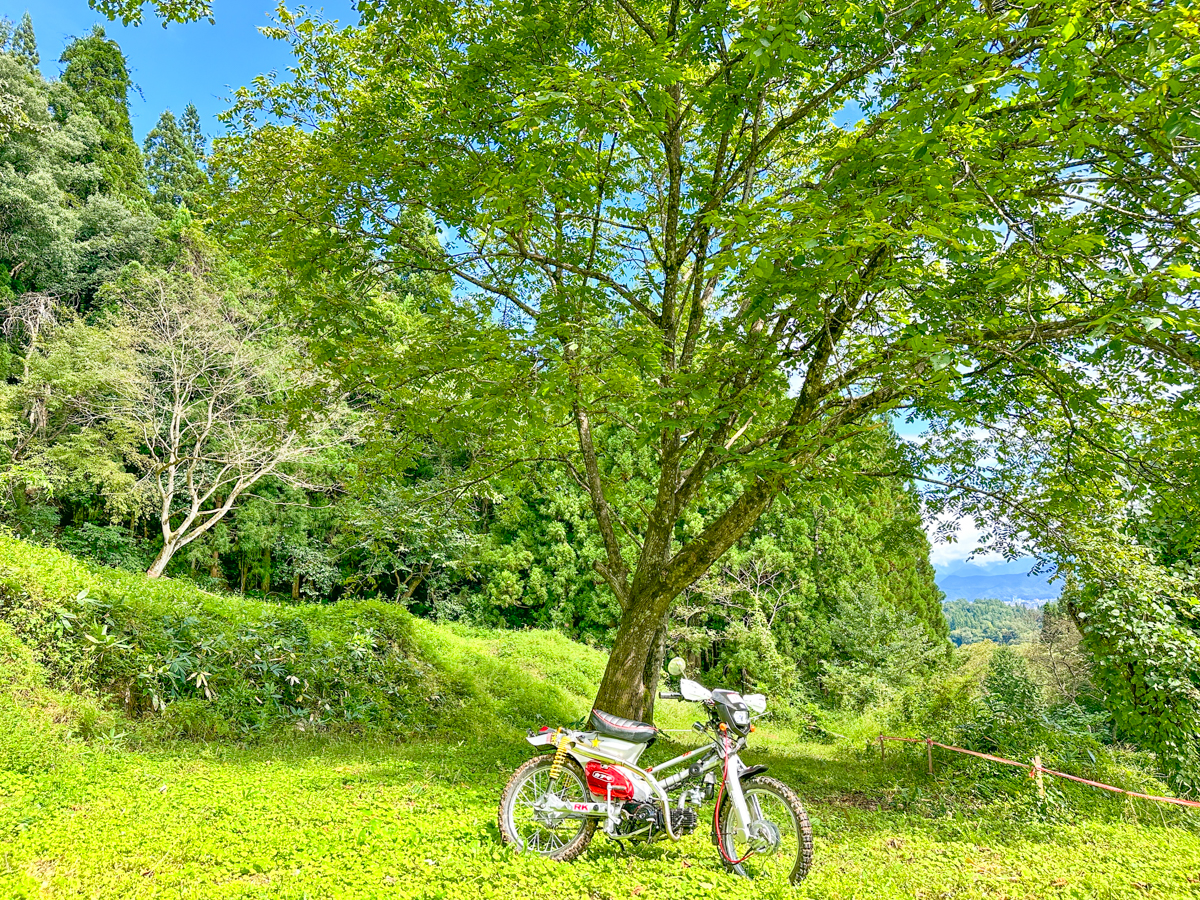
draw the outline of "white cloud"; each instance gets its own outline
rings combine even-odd
[[[943,569],[966,560],[980,546],[984,532],[969,518],[958,518],[948,515],[933,519],[926,520],[925,527],[931,543],[930,561],[935,567]],[[951,543],[939,538],[936,532],[946,522],[955,522],[957,527],[955,542]],[[975,554],[973,561],[983,564],[1003,561],[1004,557],[998,553],[989,551]]]

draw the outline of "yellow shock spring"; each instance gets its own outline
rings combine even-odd
[[[565,739],[560,740],[561,731],[561,727],[556,730],[554,738],[554,743],[556,747],[556,751],[549,776],[551,782],[556,781],[561,773],[564,762],[566,757],[567,743]]]

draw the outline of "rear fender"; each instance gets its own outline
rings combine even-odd
[[[536,732],[531,730],[527,734],[526,739],[528,743],[535,747],[550,746],[555,747],[555,737],[560,733],[548,728],[544,728]]]

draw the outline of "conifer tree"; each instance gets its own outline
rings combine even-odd
[[[31,71],[36,71],[40,61],[30,14],[26,10],[12,37],[12,53]]]
[[[128,94],[132,84],[126,59],[119,46],[107,37],[102,27],[96,25],[89,35],[71,41],[59,59],[65,66],[61,80],[74,93],[68,104],[87,110],[99,121],[101,140],[95,157],[103,176],[102,191],[136,201],[149,199],[141,154],[133,136],[128,107]],[[61,120],[65,109],[57,111]]]
[[[196,195],[204,182],[204,175],[194,150],[195,144],[171,111],[166,109],[148,135],[143,146],[145,158],[147,181],[153,193],[153,203],[160,213],[169,214],[185,203],[194,207]]]
[[[206,156],[206,139],[202,130],[199,113],[194,104],[188,103],[180,119],[180,126],[184,136],[188,141],[197,160],[202,161]]]

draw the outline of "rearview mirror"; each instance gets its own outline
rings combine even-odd
[[[749,709],[757,714],[761,714],[765,711],[767,704],[764,694],[752,694],[750,695],[744,695],[743,699]]]
[[[667,670],[670,675],[677,678],[682,676],[686,670],[686,662],[680,657],[673,657],[668,664]]]

